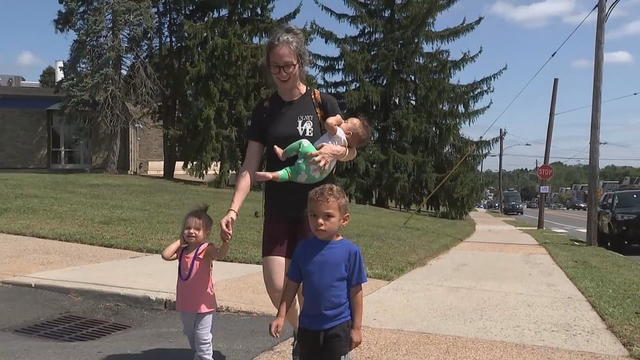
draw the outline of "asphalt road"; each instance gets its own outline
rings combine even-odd
[[[565,233],[571,237],[582,241],[586,241],[586,225],[587,211],[581,210],[555,210],[545,209],[545,228],[561,233]],[[525,209],[523,215],[515,216],[516,219],[530,224],[536,227],[538,216],[538,209]],[[635,260],[640,261],[640,246],[634,246],[624,252],[624,255]]]
[[[25,360],[39,359],[62,360],[74,359],[103,360],[192,360],[193,356],[186,339],[182,334],[180,320],[177,312],[151,309],[144,309],[120,303],[102,301],[98,298],[80,297],[36,289],[1,285],[0,290],[0,302],[2,309],[0,320],[0,359]],[[278,344],[267,332],[270,317],[241,314],[222,313],[217,315],[215,322],[214,347],[216,360],[246,360],[252,358]],[[69,313],[86,317],[118,322],[132,326],[132,328],[95,340],[82,342],[62,342],[18,334],[14,330]],[[286,340],[291,334],[280,338]]]

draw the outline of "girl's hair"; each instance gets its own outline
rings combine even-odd
[[[202,224],[203,228],[206,232],[210,232],[212,228],[213,224],[213,220],[207,212],[209,207],[208,205],[203,205],[194,209],[187,213],[184,219],[183,224],[183,229],[188,219],[193,218],[199,220]]]
[[[289,24],[285,24],[277,28],[271,36],[266,45],[266,67],[270,66],[270,54],[272,50],[279,46],[287,46],[294,54],[298,63],[298,67],[301,81],[304,81],[306,75],[305,68],[309,63],[309,54],[306,47],[304,33],[298,28]]]

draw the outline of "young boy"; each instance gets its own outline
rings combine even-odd
[[[349,154],[350,148],[354,149],[367,143],[371,136],[371,128],[367,121],[362,117],[353,117],[343,120],[340,114],[326,119],[325,124],[326,132],[313,145],[308,139],[302,139],[294,142],[284,149],[274,145],[274,151],[279,159],[283,161],[290,157],[297,155],[298,159],[293,165],[284,168],[278,171],[268,172],[257,172],[255,177],[257,181],[269,181],[271,180],[280,182],[289,181],[306,184],[316,183],[327,177],[334,169],[336,162],[335,160],[326,166],[321,167],[311,162],[307,155],[308,154],[316,151],[319,146],[326,143],[343,146],[347,147],[347,157]]]
[[[340,229],[348,223],[350,218],[347,208],[347,198],[344,192],[338,185],[326,184],[312,190],[308,197],[308,221],[314,236],[303,241],[297,246],[290,263],[285,286],[276,318],[270,325],[270,334],[275,337],[279,337],[288,311],[302,282],[304,301],[300,316],[297,337],[301,360],[337,360],[348,359],[348,353],[361,344],[362,338],[361,332],[363,309],[362,284],[367,281],[366,271],[359,247],[339,234]]]

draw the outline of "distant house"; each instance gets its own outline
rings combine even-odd
[[[53,89],[30,87],[16,87],[16,79],[5,76],[4,86],[0,85],[0,169],[104,169],[107,156],[107,138],[99,126],[87,127],[66,118],[60,107],[64,95],[55,93]],[[132,127],[122,132],[118,165],[120,171],[135,174],[147,174],[150,168],[157,168],[159,163],[161,169],[163,158],[162,135],[162,127],[149,121],[141,127]]]

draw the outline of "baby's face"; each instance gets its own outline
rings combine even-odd
[[[350,117],[350,118],[345,119],[342,125],[340,126],[345,133],[348,137],[351,136],[352,132],[360,126],[360,121],[358,118],[354,117]]]

